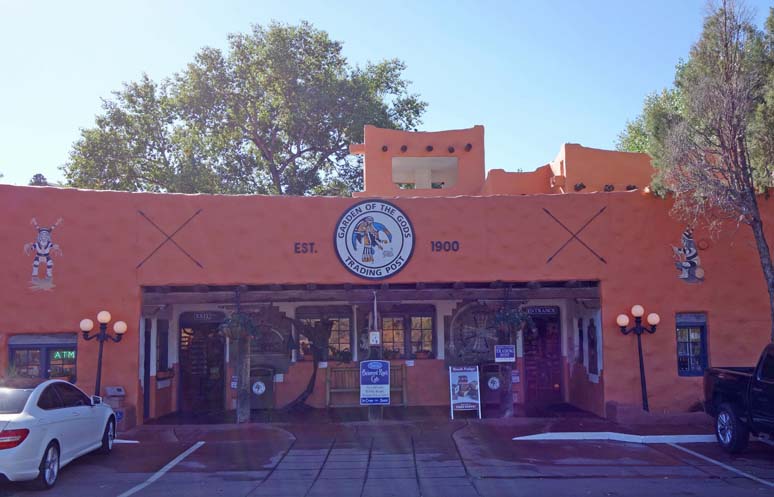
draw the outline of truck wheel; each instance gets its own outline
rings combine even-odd
[[[749,439],[749,430],[739,418],[733,408],[730,404],[725,403],[720,405],[717,414],[715,428],[717,440],[722,448],[729,453],[736,453],[741,451],[747,446]]]

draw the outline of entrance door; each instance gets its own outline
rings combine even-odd
[[[185,326],[181,318],[180,353],[181,383],[180,410],[185,414],[203,415],[221,412],[225,410],[224,401],[224,381],[225,371],[224,348],[225,342],[218,330],[218,324],[212,323],[196,323]]]
[[[562,402],[562,378],[561,335],[559,308],[554,306],[527,307],[535,326],[532,330],[525,330],[523,334],[523,344],[526,390],[526,405],[529,410],[540,409]]]

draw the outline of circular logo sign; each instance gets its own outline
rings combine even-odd
[[[252,386],[252,391],[255,395],[259,396],[266,392],[266,386],[264,382],[260,381],[256,381]]]
[[[500,387],[500,382],[498,378],[496,377],[490,377],[488,381],[488,386],[490,390],[498,390]]]
[[[378,200],[368,200],[356,204],[348,209],[337,222],[334,235],[334,243],[337,255],[344,266],[352,273],[362,278],[376,280],[390,277],[402,270],[411,258],[414,246],[414,232],[412,224],[406,214],[393,204]]]

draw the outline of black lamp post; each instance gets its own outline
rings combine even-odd
[[[635,324],[632,328],[626,329],[630,321],[626,314],[620,314],[616,320],[621,332],[625,335],[632,333],[637,334],[637,343],[638,349],[643,411],[649,411],[645,372],[644,368],[641,338],[642,333],[646,331],[651,334],[656,333],[656,327],[660,321],[660,316],[655,313],[648,314],[647,321],[650,326],[649,328],[642,325],[642,317],[645,311],[642,305],[634,305],[631,309],[631,313],[635,320]]]
[[[100,396],[103,343],[108,339],[114,342],[120,342],[124,334],[127,330],[127,324],[123,321],[118,321],[113,324],[114,336],[107,333],[107,326],[111,319],[111,314],[107,311],[102,310],[98,313],[97,318],[99,325],[99,333],[89,334],[95,325],[91,319],[83,319],[80,323],[80,327],[83,339],[87,340],[98,339],[99,345],[97,372],[95,390],[95,395]]]

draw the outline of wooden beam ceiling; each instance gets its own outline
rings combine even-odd
[[[373,302],[373,289],[332,289],[318,288],[316,289],[298,289],[274,291],[270,290],[250,290],[242,291],[240,297],[242,303],[319,301],[339,301],[356,303]],[[485,300],[496,301],[505,299],[504,289],[481,288],[407,289],[388,288],[384,290],[377,290],[377,300],[382,301],[449,300]],[[227,304],[234,303],[235,295],[233,291],[220,291],[210,288],[208,292],[182,291],[158,292],[144,292],[143,297],[143,304]],[[508,291],[508,299],[513,301],[535,299],[599,299],[599,289],[594,287],[575,288],[542,287],[537,289],[521,288],[513,288]]]

